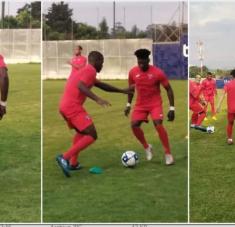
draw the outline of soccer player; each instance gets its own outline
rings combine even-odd
[[[138,66],[133,67],[129,72],[129,88],[134,87],[137,93],[137,98],[136,103],[133,109],[131,117],[131,127],[133,133],[137,139],[142,145],[145,150],[146,154],[146,159],[151,161],[153,154],[153,150],[152,145],[147,142],[145,138],[143,130],[141,128],[141,124],[144,122],[148,122],[148,116],[150,115],[165,151],[165,161],[166,165],[170,165],[174,163],[174,160],[171,151],[168,139],[168,135],[166,130],[163,125],[163,113],[162,100],[160,92],[160,85],[162,85],[166,90],[170,104],[170,108],[168,114],[168,120],[173,121],[175,117],[174,96],[173,91],[167,78],[164,72],[160,69],[154,66],[149,64],[150,60],[149,56],[151,52],[146,49],[137,49],[134,54],[137,58]],[[131,108],[131,104],[134,94],[128,94],[128,102],[124,111],[126,116],[128,116],[130,112]]]
[[[72,68],[71,73],[71,74],[78,71],[82,68],[87,64],[87,59],[86,57],[82,55],[82,50],[83,50],[82,46],[78,45],[80,46],[76,46],[76,48],[74,50],[74,54],[73,58],[69,61],[68,60],[68,64],[70,64]]]
[[[112,86],[108,84],[102,82],[96,79],[96,74],[100,72],[102,68],[104,59],[102,54],[97,51],[93,51],[89,53],[88,60],[88,64],[83,68],[76,73],[71,74],[67,81],[60,103],[60,112],[68,124],[68,126],[76,131],[73,142],[72,146],[65,152],[61,155],[57,155],[56,159],[59,165],[62,169],[65,176],[70,177],[70,170],[79,170],[81,167],[77,159],[77,158],[81,151],[85,149],[93,143],[94,143],[97,138],[97,133],[94,125],[92,119],[83,106],[85,101],[87,97],[91,99],[101,106],[105,107],[110,106],[109,102],[99,97],[91,91],[91,87],[95,86],[99,88],[108,92],[114,92],[128,94],[131,92],[129,88],[125,89],[120,89]]]
[[[233,79],[225,85],[223,94],[222,95],[219,101],[217,109],[217,112],[220,112],[222,103],[227,93],[227,118],[228,122],[227,127],[227,142],[229,145],[233,144],[233,140],[232,136],[233,132],[233,127],[235,119],[235,69],[233,70],[232,70],[230,74],[232,75]]]
[[[9,83],[8,72],[7,67],[4,61],[4,59],[2,55],[0,55],[0,90],[1,94],[0,99],[0,121],[6,113],[7,100],[8,94]]]
[[[216,85],[216,81],[212,78],[212,73],[210,72],[208,72],[205,81],[204,79],[201,85],[202,89],[202,92],[204,96],[205,100],[207,102],[206,109],[207,112],[207,109],[209,103],[211,107],[212,118],[213,120],[217,120],[216,115],[214,99],[215,101],[215,95],[217,95]],[[207,120],[207,118],[204,119]]]
[[[205,107],[206,103],[203,96],[201,94],[201,88],[195,80],[195,82],[191,80],[190,80],[189,84],[190,102],[190,110],[193,112],[191,118],[191,128],[193,128],[204,132],[213,133],[214,131],[214,127],[212,126],[205,127],[201,125],[206,115]]]

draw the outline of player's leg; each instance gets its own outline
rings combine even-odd
[[[207,119],[208,113],[208,104],[209,106],[208,97],[206,96],[204,96],[204,98],[206,102],[206,104],[203,108],[206,115],[203,120],[206,121],[208,121],[208,117]]]
[[[197,123],[198,117],[198,113],[193,112],[191,118],[191,124],[196,125]]]
[[[151,160],[153,155],[152,146],[152,145],[147,142],[145,137],[144,134],[143,130],[141,129],[141,125],[143,121],[147,122],[148,121],[147,116],[148,118],[148,113],[147,111],[136,108],[135,108],[132,113],[131,118],[131,128],[134,135],[141,144],[145,150],[146,154],[146,158],[147,160]]]
[[[228,119],[227,130],[227,142],[229,145],[233,144],[232,133],[233,135],[233,127],[235,118],[235,114],[232,113],[228,113],[227,115]]]
[[[211,108],[212,118],[213,120],[217,120],[216,115],[215,117],[216,113],[215,108],[215,104],[214,97],[211,97],[210,102]]]
[[[78,154],[77,154],[73,156],[72,156],[69,161],[71,171],[72,170],[76,170],[81,168],[81,167],[78,161]],[[79,131],[77,131],[73,139],[73,144],[75,144],[83,137],[83,133],[82,135]]]
[[[196,124],[198,126],[200,126],[205,118],[206,117],[206,113],[203,109],[202,111],[198,112],[198,118]]]
[[[172,155],[171,153],[169,141],[167,132],[163,125],[163,111],[162,106],[157,106],[153,108],[152,108],[150,112],[151,117],[153,121],[155,128],[158,134],[163,147],[164,148],[166,165],[169,165],[174,164],[174,160]]]
[[[154,125],[159,136],[161,142],[164,149],[165,155],[165,161],[166,165],[169,165],[174,164],[174,159],[171,153],[169,141],[168,135],[166,130],[162,123],[164,122],[160,119],[156,120],[153,120]]]
[[[72,118],[68,119],[65,118],[69,124],[69,126],[74,128],[76,131],[80,132],[81,136],[77,134],[75,138],[74,142],[70,148],[65,152],[61,155],[57,156],[56,160],[66,176],[70,178],[70,174],[69,172],[70,168],[69,161],[72,157],[76,156],[76,158],[78,157],[79,153],[93,143],[97,138],[97,133],[94,125],[92,120],[89,116],[85,110],[83,111],[82,111],[76,116]]]
[[[137,120],[135,120],[131,122],[131,128],[133,133],[140,143],[143,145],[143,146],[145,150],[148,146],[148,144],[145,138],[143,130],[141,129],[141,125],[143,121]]]

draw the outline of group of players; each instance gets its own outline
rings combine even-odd
[[[174,121],[175,116],[174,97],[173,91],[165,73],[160,69],[150,64],[150,51],[146,49],[137,49],[134,54],[137,58],[137,66],[135,66],[129,71],[128,82],[128,87],[124,89],[117,88],[111,85],[98,80],[96,76],[102,69],[104,61],[103,55],[97,51],[89,52],[88,59],[82,55],[82,47],[78,45],[75,49],[73,58],[68,62],[72,68],[71,72],[65,86],[63,94],[60,101],[59,109],[61,114],[70,128],[75,130],[75,134],[72,146],[65,152],[56,157],[57,162],[61,168],[66,177],[70,177],[70,171],[82,169],[78,161],[78,157],[81,151],[85,149],[96,141],[97,137],[97,132],[91,117],[83,107],[87,97],[93,100],[99,105],[106,108],[112,104],[93,93],[91,89],[94,86],[108,92],[122,93],[127,95],[127,103],[124,112],[125,116],[129,115],[134,94],[136,91],[137,95],[136,102],[133,108],[131,116],[131,129],[133,134],[143,147],[145,151],[147,160],[151,160],[153,156],[153,146],[147,142],[141,126],[142,122],[147,122],[150,115],[164,149],[166,166],[174,164],[174,159],[171,151],[167,132],[163,125],[163,113],[162,100],[160,92],[160,84],[166,89],[169,102],[169,111],[167,116],[169,121]],[[217,94],[216,83],[213,78],[212,73],[208,72],[206,78],[201,83],[201,76],[197,75],[194,81],[190,80],[189,84],[190,102],[190,110],[192,111],[191,122],[191,128],[210,133],[214,132],[214,126],[203,127],[202,122],[208,120],[207,112],[209,103],[211,107],[211,116],[213,120],[217,121],[216,114],[220,112],[222,103],[227,94],[227,117],[228,121],[227,128],[227,144],[233,144],[233,140],[232,136],[235,117],[235,70],[231,70],[232,79],[225,85],[224,90],[216,108],[215,107],[215,97]],[[0,105],[0,120],[6,114],[6,110],[9,82],[6,64],[2,55],[0,55],[0,90],[1,94]]]
[[[82,47],[78,46],[75,50],[75,54],[69,63],[73,68],[66,83],[59,107],[61,114],[66,121],[69,127],[75,130],[75,134],[72,145],[68,150],[56,157],[57,162],[61,168],[66,177],[70,177],[70,171],[82,169],[78,161],[78,157],[81,151],[85,149],[96,141],[97,137],[97,133],[91,117],[84,108],[84,103],[87,97],[91,99],[103,107],[110,106],[109,102],[97,96],[91,89],[94,86],[108,92],[113,92],[127,94],[128,100],[124,112],[125,116],[129,115],[131,109],[131,105],[135,90],[137,94],[136,102],[131,115],[131,128],[134,135],[142,145],[145,151],[147,160],[151,160],[153,156],[153,150],[152,145],[148,143],[141,128],[141,124],[148,121],[148,116],[150,115],[157,133],[163,146],[165,153],[165,164],[170,165],[174,164],[174,160],[171,151],[167,132],[163,125],[163,113],[162,100],[160,92],[160,84],[165,88],[169,101],[168,121],[173,121],[175,117],[174,94],[166,75],[162,70],[150,64],[150,51],[146,49],[137,49],[134,54],[137,58],[137,66],[134,66],[129,72],[129,84],[127,88],[123,89],[117,88],[101,81],[96,78],[97,73],[101,71],[104,61],[103,55],[97,51],[90,52],[88,56],[88,62],[82,54]]]
[[[190,80],[189,90],[190,96],[190,110],[192,111],[191,120],[191,128],[193,128],[201,131],[210,133],[214,133],[215,129],[214,126],[205,127],[202,125],[203,121],[207,121],[208,104],[212,105],[211,106],[211,114],[213,120],[217,120],[216,113],[219,113],[221,110],[222,103],[226,95],[227,95],[227,143],[232,146],[233,140],[232,136],[233,132],[233,126],[235,119],[235,70],[232,70],[230,74],[231,74],[232,78],[229,82],[225,84],[223,93],[218,103],[217,109],[215,106],[215,96],[217,96],[216,83],[215,78],[214,80],[211,72],[208,72],[205,79],[201,83],[201,76],[196,74],[195,80]]]

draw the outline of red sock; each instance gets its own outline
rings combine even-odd
[[[77,165],[78,161],[77,162],[78,156],[78,154],[75,154],[75,155],[71,157],[69,161],[70,161],[70,165],[75,166]],[[75,144],[85,135],[78,133],[76,133],[73,139],[73,144]]]
[[[146,141],[145,137],[144,136],[143,130],[139,127],[132,127],[132,130],[134,134],[139,141],[143,146],[145,149],[148,148],[149,145],[148,144]]]
[[[204,112],[198,114],[198,119],[196,125],[200,126],[201,125],[203,121],[206,116],[206,113]]]
[[[68,151],[63,154],[63,158],[67,160],[68,160],[74,156],[74,155],[78,155],[80,152],[81,151],[87,147],[95,141],[95,140],[92,136],[88,135],[84,135],[83,137],[74,144],[72,146]]]
[[[231,123],[229,122],[227,126],[227,136],[228,138],[232,138],[233,130],[233,123]]]
[[[196,113],[194,112],[191,117],[191,124],[197,124],[198,117],[198,113]]]
[[[216,115],[214,102],[215,101],[211,102],[211,110],[212,116],[215,116]]]
[[[164,127],[162,126],[164,125],[156,125],[155,127],[159,135],[159,137],[164,148],[165,154],[171,154],[169,142],[168,137],[168,135]]]

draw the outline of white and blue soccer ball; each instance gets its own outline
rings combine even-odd
[[[136,166],[137,162],[138,164],[139,159],[137,153],[133,151],[127,151],[123,153],[121,157],[122,164],[126,167],[132,167]]]

